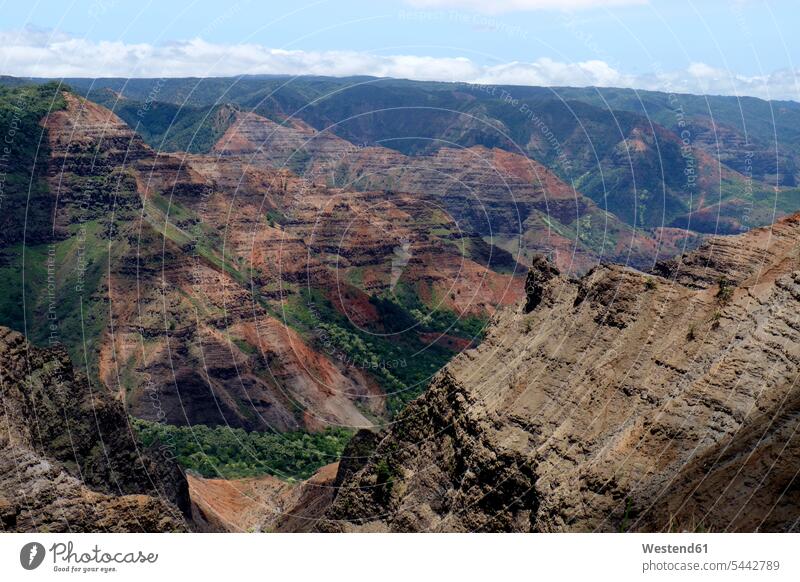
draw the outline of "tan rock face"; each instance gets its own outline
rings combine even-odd
[[[796,531],[800,517],[800,490],[797,486],[800,359],[800,214],[766,228],[733,238],[714,239],[698,251],[658,269],[668,279],[622,267],[598,267],[580,280],[539,274],[529,279],[530,310],[510,309],[498,315],[485,343],[458,356],[432,384],[430,390],[407,408],[361,468],[345,480],[320,530],[367,529],[430,531],[606,531],[639,530]]]
[[[133,531],[181,531],[187,529],[182,511],[189,512],[188,486],[178,466],[155,450],[144,450],[134,439],[122,405],[104,388],[91,387],[85,379],[75,375],[66,354],[61,349],[40,349],[27,344],[21,334],[0,327],[0,388],[3,405],[0,411],[0,424],[3,428],[0,438],[0,531],[78,532]]]

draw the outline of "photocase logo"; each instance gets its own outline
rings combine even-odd
[[[43,545],[37,542],[30,542],[23,546],[20,552],[20,562],[23,568],[27,570],[33,570],[40,566],[45,557],[45,549]]]

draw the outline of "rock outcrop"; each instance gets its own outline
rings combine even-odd
[[[6,328],[0,328],[0,493],[0,531],[79,532],[181,531],[186,529],[185,517],[189,512],[189,494],[187,482],[175,462],[156,449],[143,449],[132,432],[122,405],[105,388],[93,386],[74,370],[64,350],[60,348],[37,348],[27,343],[22,335]]]
[[[463,352],[433,381],[427,393],[411,403],[356,470],[342,484],[319,529],[327,531],[796,531],[800,526],[800,490],[797,472],[800,450],[800,214],[734,238],[714,239],[697,251],[657,269],[663,277],[620,266],[599,266],[579,280],[571,280],[538,263],[530,279],[528,308],[499,313],[485,341],[477,349]]]

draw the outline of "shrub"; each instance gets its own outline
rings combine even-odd
[[[381,496],[384,501],[388,500],[391,494],[394,484],[394,473],[389,464],[386,458],[381,458],[377,464],[375,470],[377,481],[376,485]]]
[[[731,299],[733,295],[734,287],[733,283],[726,278],[725,277],[721,277],[718,282],[718,291],[716,297],[719,303],[724,304],[728,303]]]

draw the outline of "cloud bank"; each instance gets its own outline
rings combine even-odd
[[[485,66],[465,57],[437,57],[399,54],[389,55],[349,51],[312,51],[276,49],[257,44],[213,44],[200,39],[156,45],[115,41],[96,42],[55,32],[26,29],[22,31],[0,32],[0,74],[37,77],[146,77],[229,76],[246,74],[330,75],[335,76],[366,75],[424,80],[475,82],[489,84],[620,87],[680,92],[755,96],[764,98],[800,100],[800,71],[788,69],[755,76],[747,76],[711,67],[703,63],[692,63],[683,70],[644,75],[635,75],[620,71],[601,60],[562,62],[547,58]]]

